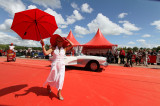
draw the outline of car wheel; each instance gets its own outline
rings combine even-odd
[[[96,61],[90,61],[88,65],[89,69],[93,71],[98,71],[100,67],[99,63]]]

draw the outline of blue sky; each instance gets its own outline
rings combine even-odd
[[[40,46],[40,42],[29,40],[23,40],[14,32],[10,29],[13,19],[14,13],[25,10],[29,9],[38,8],[52,15],[54,15],[59,28],[57,29],[55,33],[59,34],[66,37],[69,33],[70,29],[71,30],[76,39],[82,44],[89,42],[94,36],[99,28],[107,40],[114,44],[118,44],[120,48],[121,47],[135,47],[133,46],[141,47],[145,47],[150,48],[160,46],[160,16],[159,12],[160,8],[160,2],[156,1],[148,0],[0,0],[0,40],[0,44],[9,44],[12,42],[17,45],[30,46]],[[45,43],[49,45],[49,39],[45,39]]]

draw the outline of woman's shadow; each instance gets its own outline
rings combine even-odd
[[[23,84],[19,85],[16,85],[8,87],[1,89],[0,90],[0,97],[8,94],[16,92],[28,86],[27,84]]]
[[[15,94],[15,97],[24,96],[30,93],[34,93],[38,96],[48,96],[52,101],[52,98],[57,97],[53,92],[49,93],[47,90],[47,88],[40,87],[34,86],[36,87],[32,87],[27,90],[25,90],[25,93],[21,94]]]

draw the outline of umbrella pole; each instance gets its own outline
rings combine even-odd
[[[38,32],[40,36],[40,37],[42,41],[42,38],[38,27],[37,22],[35,19],[36,26],[38,30]]]

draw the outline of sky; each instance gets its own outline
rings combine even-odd
[[[66,38],[71,30],[76,39],[80,44],[84,44],[90,41],[95,35],[98,29],[99,28],[102,33],[107,40],[114,44],[116,44],[120,47],[135,47],[135,46],[139,47],[151,48],[155,47],[160,46],[160,0],[0,0],[0,44],[8,44],[13,43],[20,46],[37,47],[41,46],[38,41],[28,40],[24,40],[19,37],[15,32],[10,29],[13,21],[14,15],[17,12],[24,11],[30,9],[38,8],[54,16],[56,20],[58,27],[54,34],[59,34]],[[45,44],[49,44],[49,38],[44,40]]]

